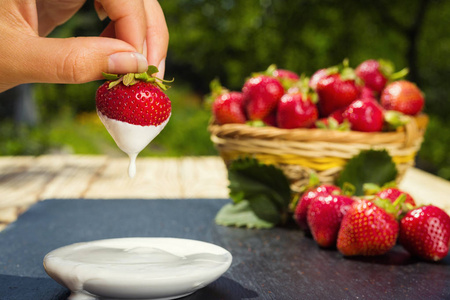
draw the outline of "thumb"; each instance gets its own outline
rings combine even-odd
[[[101,37],[82,37],[61,39],[36,37],[29,47],[21,61],[22,67],[21,69],[25,71],[24,77],[29,82],[66,83],[81,83],[101,79],[101,72],[120,74],[142,72],[146,71],[148,67],[147,59],[141,54],[136,52],[136,49],[127,43],[120,40]]]

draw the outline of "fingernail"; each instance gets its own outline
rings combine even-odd
[[[103,6],[99,0],[96,0],[94,3],[94,7],[96,11],[98,17],[101,21],[105,20],[108,16]]]
[[[148,68],[148,64],[147,60],[143,54],[132,52],[121,52],[110,55],[108,61],[108,72],[116,74],[134,73],[138,73],[145,72]]]
[[[157,72],[156,77],[162,79],[164,78],[165,68],[165,59],[163,59],[158,65],[158,74]]]

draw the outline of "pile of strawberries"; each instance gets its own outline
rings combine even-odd
[[[215,120],[218,124],[236,123],[245,123],[253,125],[263,125],[289,129],[296,128],[323,128],[372,132],[380,131],[403,125],[409,120],[404,115],[415,115],[421,112],[424,106],[424,96],[421,90],[412,82],[400,79],[408,73],[406,69],[395,73],[391,63],[381,60],[370,59],[363,62],[354,69],[348,66],[348,60],[337,66],[318,70],[309,78],[304,75],[300,76],[291,70],[278,69],[273,64],[266,72],[256,73],[246,80],[241,91],[230,91],[215,81],[211,84],[213,102],[212,109]]]
[[[386,187],[373,190],[367,196],[361,197],[347,196],[339,187],[323,184],[308,190],[302,194],[296,206],[294,218],[301,229],[311,234],[319,246],[324,248],[335,247],[345,256],[365,256],[382,255],[386,253],[398,242],[412,255],[425,260],[436,261],[443,259],[448,253],[450,244],[450,216],[443,210],[433,205],[417,206],[413,198],[407,193],[402,191],[395,187]]]

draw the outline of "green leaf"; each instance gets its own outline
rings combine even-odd
[[[150,76],[145,72],[141,73],[135,73],[134,76],[135,79],[140,80],[146,82],[148,82],[150,80]]]
[[[271,199],[269,195],[260,195],[253,198],[249,203],[250,207],[257,217],[270,223],[275,224],[279,224],[282,219],[282,214],[279,210],[275,202]]]
[[[227,226],[231,226],[253,228],[259,229],[268,228],[272,228],[275,224],[265,221],[259,218],[253,211],[250,206],[249,201],[244,200],[236,204],[229,203],[223,206],[216,216],[215,221],[218,225]]]
[[[408,116],[398,111],[390,110],[388,110],[384,112],[384,118],[385,122],[389,125],[390,129],[397,129],[397,128],[405,125],[411,121],[411,117]]]
[[[126,74],[123,78],[123,83],[125,86],[134,85],[132,84],[136,83],[135,76],[134,78],[134,73],[130,73]]]
[[[153,65],[150,65],[148,68],[146,73],[150,76],[151,76],[159,71],[157,67]]]
[[[348,161],[346,165],[337,180],[337,185],[342,188],[346,182],[355,186],[355,195],[364,195],[363,185],[366,183],[372,183],[381,186],[388,182],[395,180],[397,174],[397,170],[394,162],[386,150],[366,150],[361,152]]]
[[[108,89],[110,89],[119,84],[123,81],[123,76],[118,79],[114,81],[111,81],[108,86]]]
[[[252,209],[258,217],[268,222],[275,223],[282,221],[282,217],[288,209],[291,198],[291,194],[290,185],[288,180],[282,171],[273,165],[260,164],[258,160],[250,158],[241,158],[232,162],[229,168],[228,173],[230,196],[236,204],[244,200],[249,202]]]
[[[107,80],[114,80],[112,81],[119,79],[120,76],[116,74],[106,73],[102,72],[103,77]]]

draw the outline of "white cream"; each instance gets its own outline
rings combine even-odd
[[[229,268],[232,260],[231,254],[221,247],[200,241],[169,238],[121,238],[74,244],[57,249],[47,254],[44,259],[44,267],[49,276],[72,291],[69,300],[106,299],[174,299],[190,294],[217,279]]]
[[[119,148],[129,156],[130,160],[128,174],[131,178],[135,176],[136,172],[136,158],[139,153],[161,132],[168,122],[170,118],[170,116],[161,124],[157,126],[152,125],[148,126],[135,125],[112,119],[104,115],[99,111],[97,109],[97,114],[109,133],[113,138]]]

